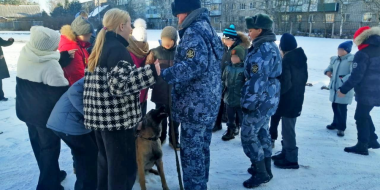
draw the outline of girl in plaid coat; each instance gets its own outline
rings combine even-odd
[[[128,44],[127,40],[131,32],[131,20],[129,14],[125,11],[118,9],[111,9],[104,14],[103,23],[104,28],[98,34],[95,45],[89,58],[89,63],[85,73],[84,94],[84,115],[86,128],[94,130],[99,151],[98,156],[98,185],[97,189],[117,190],[122,189],[132,189],[136,178],[137,167],[136,160],[135,137],[135,132],[134,128],[141,118],[141,113],[139,101],[139,94],[140,90],[145,89],[154,84],[160,73],[160,68],[158,64],[148,65],[143,67],[137,68],[133,62],[130,54],[126,48]]]

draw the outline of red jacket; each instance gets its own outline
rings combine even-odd
[[[75,53],[74,57],[69,65],[63,68],[65,78],[69,81],[70,86],[79,80],[84,77],[85,69],[87,65],[89,54],[86,49],[87,48],[91,45],[89,42],[80,41],[75,39],[75,34],[74,36],[69,32],[71,31],[64,31],[62,28],[61,33],[61,39],[58,48],[59,52],[72,50],[74,49],[78,49]]]
[[[135,64],[137,68],[142,67],[146,64],[145,63],[146,57],[140,58],[135,55],[131,52],[130,53],[130,54],[134,63]],[[142,103],[146,101],[147,101],[148,97],[148,89],[145,89],[140,91],[140,103]]]

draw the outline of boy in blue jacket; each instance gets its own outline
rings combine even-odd
[[[97,183],[97,155],[98,151],[93,132],[90,130],[85,128],[84,124],[83,107],[83,93],[84,77],[71,86],[67,92],[62,95],[62,96],[55,106],[48,121],[47,126],[49,128],[70,147],[74,158],[77,180],[75,184],[75,190],[92,190],[96,189]]]

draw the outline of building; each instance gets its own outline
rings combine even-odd
[[[0,5],[0,30],[29,30],[31,26],[39,25],[43,25],[43,22],[41,20],[42,13],[39,5]]]

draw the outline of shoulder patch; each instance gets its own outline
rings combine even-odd
[[[256,72],[257,74],[259,70],[259,66],[256,64],[255,63],[252,67],[252,72],[256,74]]]
[[[354,69],[357,68],[358,65],[355,61],[352,66]]]
[[[190,48],[190,49],[187,50],[186,54],[186,58],[187,58],[191,59],[195,57],[195,51],[194,50]]]

